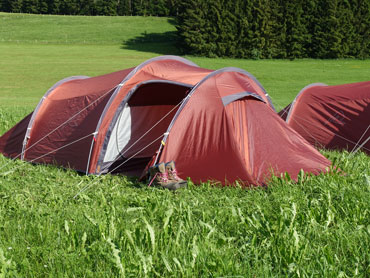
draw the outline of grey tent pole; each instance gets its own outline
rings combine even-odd
[[[88,159],[86,169],[86,175],[88,175],[88,171],[90,164],[91,157],[92,151],[94,145],[95,139],[96,141],[95,137],[98,133],[99,132],[95,132],[94,131],[93,136],[90,148]]]
[[[357,142],[355,146],[353,148],[351,152],[353,152],[356,148],[361,140],[365,135],[369,129],[370,127],[370,125],[369,125],[364,132]]]
[[[361,149],[370,139],[370,135],[362,144],[357,147],[357,149],[353,151],[350,155],[351,158],[359,149]]]

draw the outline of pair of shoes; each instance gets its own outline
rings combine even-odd
[[[182,187],[186,186],[187,182],[178,177],[174,161],[173,161],[166,163],[166,164],[162,162],[154,166],[149,169],[150,181],[149,186],[152,185],[160,187],[169,189],[170,190],[176,190]]]

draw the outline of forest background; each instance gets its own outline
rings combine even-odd
[[[242,0],[93,0],[0,0],[0,11],[18,13],[54,14],[63,15],[147,16],[172,16],[178,30],[167,39],[177,40],[177,45],[183,54],[211,57],[224,57],[258,59],[275,58],[291,59],[300,58],[319,58],[323,59],[344,58],[357,58],[364,59],[370,57],[370,6],[370,0]]]

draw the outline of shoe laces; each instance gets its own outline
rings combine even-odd
[[[165,171],[164,173],[158,173],[158,176],[161,182],[166,182],[164,183],[168,182],[168,175]]]
[[[173,169],[169,170],[170,173],[173,178],[177,180],[180,180],[179,176],[177,174],[177,170],[176,169]]]
[[[151,180],[148,185],[149,188],[153,182],[158,175],[159,180],[164,183],[167,183],[169,181],[168,178],[168,174],[166,173],[161,173],[157,172],[151,179]]]

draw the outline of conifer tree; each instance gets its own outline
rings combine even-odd
[[[169,16],[178,16],[179,12],[179,6],[181,2],[181,0],[167,0],[167,4],[169,8]]]
[[[61,0],[52,0],[52,4],[48,6],[51,6],[52,13],[55,14],[62,14],[61,7]]]
[[[236,57],[245,58],[258,58],[251,54],[254,52],[254,47],[251,43],[255,35],[252,27],[254,18],[253,15],[253,0],[240,0],[236,2],[236,12],[235,14],[238,19],[237,26],[236,25],[237,31],[238,42],[237,40],[237,51]]]
[[[150,1],[149,2],[149,8],[148,6],[149,13],[150,15],[163,16],[167,16],[169,15],[170,9],[166,0],[152,0]]]
[[[252,48],[252,58],[271,58],[271,39],[273,31],[273,25],[277,22],[274,22],[272,15],[271,5],[270,4],[270,0],[263,0],[254,2],[254,8],[252,14],[254,19],[252,23],[252,28],[254,36],[251,42]]]
[[[9,12],[11,11],[9,0],[0,0],[0,11]]]
[[[60,1],[60,6],[59,6],[61,15],[62,14],[71,15],[79,14],[79,8],[78,10],[77,0],[62,0],[64,1]]]
[[[217,55],[222,57],[224,56],[233,57],[237,57],[237,50],[239,43],[238,36],[237,38],[238,32],[238,19],[236,15],[238,11],[238,1],[219,1],[219,5],[217,7],[219,10],[220,18],[218,26],[219,31],[219,37],[217,42],[217,46],[219,49]]]
[[[48,1],[46,0],[39,0],[38,3],[37,8],[37,12],[41,14],[47,14],[49,10],[48,7]]]
[[[351,50],[351,55],[361,58],[370,58],[370,27],[369,29],[370,23],[370,1],[366,0],[351,0],[350,3],[353,13],[353,21],[354,37]]]
[[[356,35],[353,26],[353,11],[350,4],[348,0],[343,0],[338,3],[336,16],[338,19],[339,25],[337,30],[341,35],[341,39],[340,44],[337,49],[338,49],[338,55],[335,55],[335,58],[349,57],[353,57],[351,50],[354,46],[353,43],[356,39]]]
[[[92,0],[79,0],[80,2],[79,14],[82,15],[97,15],[96,6],[96,1]]]
[[[130,0],[120,0],[118,4],[117,10],[117,14],[121,16],[129,16],[133,15],[132,6],[132,1]]]
[[[203,47],[206,43],[203,37],[204,32],[206,23],[205,20],[205,13],[208,12],[207,8],[204,1],[200,0],[185,0],[180,3],[179,8],[179,14],[177,18],[178,23],[177,27],[179,36],[179,46],[181,50],[185,53],[194,54],[199,54],[197,55],[205,54],[204,47]]]
[[[307,0],[302,2],[302,9],[303,11],[301,20],[304,27],[306,31],[306,35],[303,41],[302,42],[305,53],[304,57],[314,57],[313,39],[317,21],[318,11],[317,12],[318,6],[318,1],[321,1],[319,0]]]
[[[10,7],[10,11],[16,13],[18,13],[23,12],[22,7],[23,1],[21,0],[12,0],[14,1],[9,1]]]
[[[305,0],[285,0],[283,6],[284,4],[284,8],[283,27],[282,34],[285,34],[284,39],[284,44],[285,52],[282,58],[296,58],[307,57],[305,47],[305,43],[309,38],[303,17],[303,9],[302,5]]]
[[[22,7],[22,12],[29,13],[38,13],[38,0],[23,0]]]
[[[99,15],[103,15],[112,16],[117,15],[117,1],[115,0],[99,0],[97,1],[96,2],[96,14]]]

